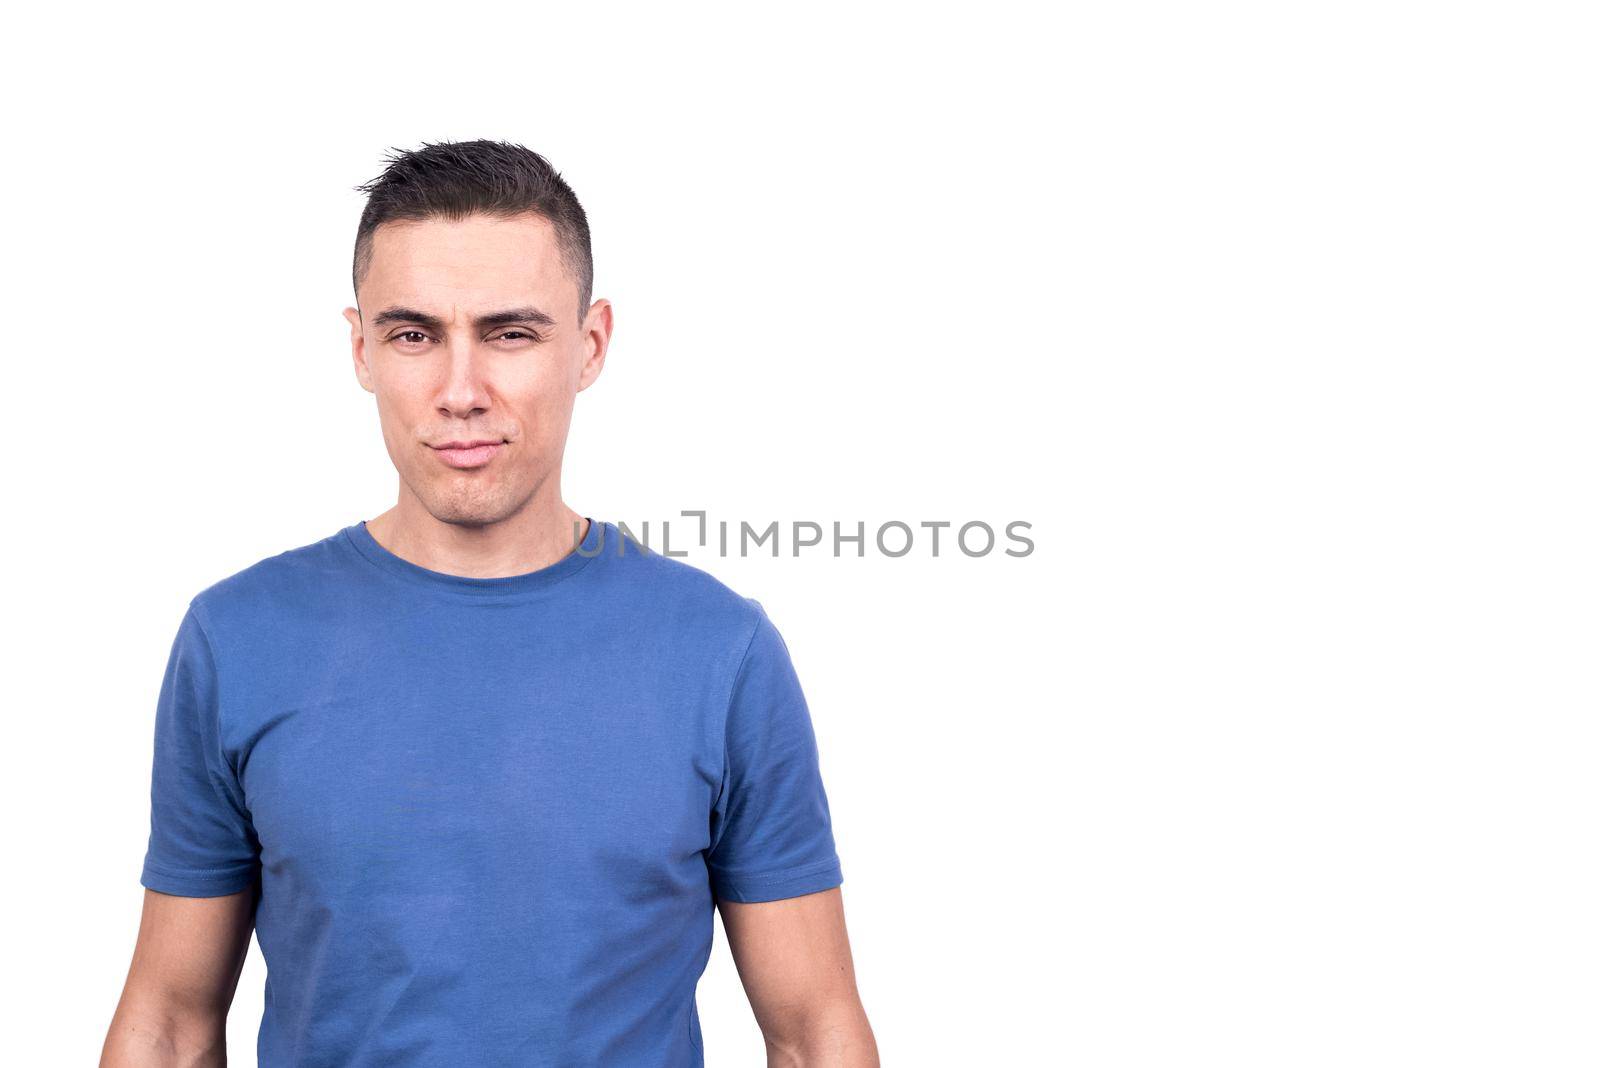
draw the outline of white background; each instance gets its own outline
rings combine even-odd
[[[396,491],[372,404],[350,371],[344,308],[360,195],[387,148],[483,136],[523,142],[552,158],[593,219],[598,294],[616,302],[616,340],[602,380],[579,398],[563,485],[584,514],[633,522],[700,508],[733,521],[1027,520],[1033,556],[691,559],[764,604],[786,636],[810,700],[834,815],[859,983],[887,1065],[1591,1065],[1597,1063],[1596,630],[1597,39],[1577,4],[1285,4],[908,7],[649,8],[389,4],[304,10],[126,6],[13,24],[5,72],[8,659],[2,761],[8,1064],[93,1064],[122,985],[137,925],[155,695],[186,599],[223,575],[388,508]],[[761,1064],[760,1042],[720,933],[699,997],[712,1068]],[[264,969],[254,948],[230,1020],[232,1064],[252,1065]]]

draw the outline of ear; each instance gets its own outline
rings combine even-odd
[[[580,393],[597,379],[603,367],[613,329],[613,317],[612,306],[608,300],[601,299],[594,302],[586,315],[582,326],[585,360],[581,370],[577,388]]]
[[[363,326],[359,310],[355,307],[347,307],[343,313],[351,328],[352,355],[356,376],[362,387],[370,393],[374,391],[371,371],[366,359]]]

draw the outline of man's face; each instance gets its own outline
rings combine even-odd
[[[476,215],[455,222],[437,219],[385,223],[374,232],[371,263],[358,292],[359,307],[344,311],[351,326],[355,371],[362,386],[375,395],[387,450],[400,475],[403,495],[409,492],[440,522],[487,525],[516,514],[541,493],[552,503],[559,499],[559,473],[576,393],[593,383],[602,367],[611,329],[609,302],[597,300],[579,323],[577,285],[561,258],[553,226],[543,218],[529,214],[507,219]]]

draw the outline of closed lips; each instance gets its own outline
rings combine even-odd
[[[485,467],[498,455],[505,442],[501,439],[473,439],[469,440],[448,442],[433,448],[440,463],[458,470],[467,470]]]

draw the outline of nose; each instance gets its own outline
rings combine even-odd
[[[457,337],[447,342],[444,378],[437,397],[438,408],[441,413],[464,418],[487,411],[490,403],[485,375],[486,366],[470,338]]]

